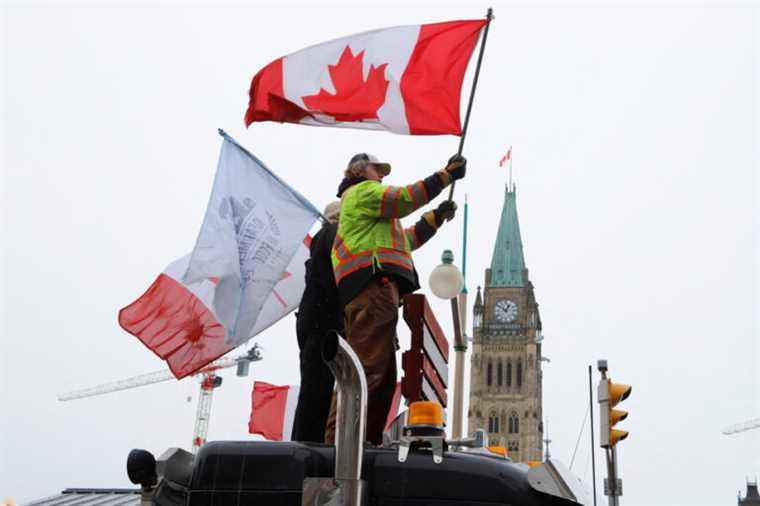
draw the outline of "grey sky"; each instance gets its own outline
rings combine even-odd
[[[758,9],[685,7],[496,7],[465,154],[470,161],[467,180],[456,188],[459,201],[469,193],[471,215],[468,286],[473,295],[492,253],[506,175],[496,164],[510,143],[514,148],[514,171],[526,259],[541,308],[545,339],[544,407],[555,456],[569,463],[587,405],[586,366],[602,356],[609,359],[612,378],[634,385],[624,426],[632,434],[620,448],[626,505],[731,504],[746,475],[760,474],[760,430],[727,438],[719,433],[724,426],[760,415],[757,397],[759,243],[758,192]],[[0,495],[23,500],[54,493],[68,486],[127,486],[123,460],[133,446],[159,452],[172,445],[190,446],[198,384],[192,379],[68,403],[57,403],[56,393],[161,369],[162,362],[116,325],[116,311],[139,296],[168,263],[189,251],[199,230],[221,144],[215,129],[222,127],[319,207],[333,199],[340,171],[353,153],[367,150],[395,163],[389,183],[409,183],[439,168],[456,149],[457,139],[270,124],[242,125],[251,75],[272,59],[314,43],[372,28],[482,16],[485,7],[354,8],[348,7],[18,7],[4,8],[3,190],[4,194],[2,345],[0,352]],[[211,439],[246,439],[252,379],[281,384],[298,383],[293,316],[260,335],[265,357],[245,380],[228,373],[215,397],[210,430]],[[424,282],[447,246],[460,257],[461,220],[449,224],[414,258]],[[587,429],[573,469],[590,480]],[[451,328],[446,304],[433,300],[443,326]]]

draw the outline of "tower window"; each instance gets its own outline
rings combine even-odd
[[[501,361],[500,359],[497,366],[497,385],[502,388],[503,382],[503,365]]]
[[[498,433],[500,428],[499,417],[495,412],[492,412],[488,420],[488,433]]]
[[[493,368],[492,362],[490,360],[487,365],[487,375],[486,379],[487,385],[489,388],[492,384]]]
[[[508,432],[511,434],[519,434],[519,418],[516,412],[512,412],[509,417],[508,422]]]
[[[522,374],[523,370],[522,365],[522,360],[518,359],[517,365],[516,376],[516,383],[518,388],[522,386]]]
[[[506,384],[509,388],[512,384],[512,365],[511,360],[507,360],[506,371]]]

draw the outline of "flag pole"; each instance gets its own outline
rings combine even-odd
[[[512,147],[510,144],[509,153],[509,185],[508,190],[511,191],[512,183]]]
[[[314,212],[322,222],[326,224],[330,221],[305,198],[281,179],[274,173],[260,160],[249,151],[241,145],[221,128],[217,129],[219,135],[224,139],[235,145],[237,147],[273,178],[286,188],[297,201]]]
[[[457,154],[460,155],[462,154],[472,108],[476,86],[478,81],[480,71],[484,52],[485,45],[491,20],[493,19],[493,9],[489,7],[486,16],[486,22],[481,43],[474,77],[469,98],[469,100]],[[448,200],[452,200],[456,181],[451,183]]]
[[[463,286],[462,292],[467,294],[466,281],[466,271],[467,249],[468,216],[468,203],[467,194],[465,194],[464,214],[463,227],[463,243],[462,264]]]

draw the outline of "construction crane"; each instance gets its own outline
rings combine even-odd
[[[731,435],[755,429],[760,428],[760,418],[756,418],[754,419],[732,425],[722,430],[722,434],[727,435]]]
[[[222,378],[216,374],[219,370],[237,366],[237,376],[247,376],[251,362],[262,361],[261,350],[256,343],[246,354],[235,357],[223,357],[200,370],[192,376],[200,377],[200,388],[193,435],[192,446],[193,454],[206,441],[213,397],[213,390],[222,385]],[[174,375],[168,370],[162,370],[95,386],[58,395],[58,401],[67,401],[95,396],[167,381],[175,379]]]

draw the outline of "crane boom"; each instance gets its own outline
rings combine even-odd
[[[141,386],[167,381],[174,378],[173,374],[168,370],[162,370],[116,381],[106,383],[92,387],[69,392],[63,394],[59,394],[58,401],[66,401],[105,394],[112,392],[134,388]]]
[[[194,454],[205,443],[208,431],[213,397],[213,390],[221,385],[223,379],[216,374],[218,370],[238,366],[238,376],[247,376],[250,363],[260,361],[262,357],[258,345],[254,344],[245,354],[234,357],[223,357],[192,374],[201,378],[200,387],[200,392],[192,443],[192,450]],[[58,401],[65,401],[89,397],[166,381],[174,379],[174,375],[168,369],[103,384],[58,395]]]
[[[92,387],[69,392],[63,394],[59,394],[58,401],[66,401],[100,395],[112,392],[134,388],[142,386],[171,380],[175,378],[173,374],[168,370],[162,370],[116,381],[106,383]],[[197,372],[195,375],[235,366],[241,360],[260,360],[257,347],[253,347],[254,355],[250,353],[236,357],[223,357]]]
[[[725,435],[731,435],[739,433],[758,428],[760,428],[760,418],[754,419],[732,425],[724,429],[722,432]]]

